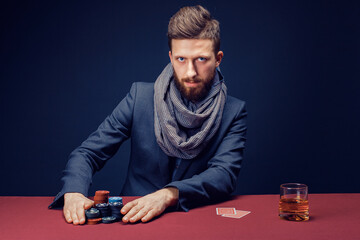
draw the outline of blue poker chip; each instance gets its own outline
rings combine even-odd
[[[110,203],[109,204],[110,208],[122,208],[123,206],[124,205],[120,202],[112,202]]]
[[[102,223],[103,223],[107,224],[112,223],[118,220],[117,219],[117,218],[113,216],[109,216],[107,217],[103,217],[102,219]]]
[[[117,202],[121,202],[122,203],[123,202],[122,197],[111,197],[108,199],[109,203]]]

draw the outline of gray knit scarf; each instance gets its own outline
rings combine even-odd
[[[170,62],[162,72],[157,79],[154,86],[154,125],[157,142],[163,151],[169,156],[185,159],[190,159],[194,158],[205,148],[207,144],[216,133],[220,125],[223,111],[227,94],[227,89],[223,81],[215,81],[207,97],[199,104],[197,109],[193,112],[187,108],[183,101],[180,93],[177,89],[173,80],[173,68]]]

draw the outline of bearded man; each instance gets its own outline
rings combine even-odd
[[[71,153],[62,180],[64,184],[61,190],[50,207],[64,202],[63,212],[67,223],[80,224],[85,223],[84,210],[89,208],[94,204],[87,196],[93,174],[102,168],[108,159],[112,157],[125,140],[131,138],[131,153],[127,177],[120,195],[129,196],[143,196],[126,204],[121,211],[124,223],[146,222],[161,214],[169,207],[178,210],[186,211],[197,206],[223,200],[234,191],[243,157],[246,129],[245,119],[247,114],[244,102],[228,95],[223,76],[218,68],[223,57],[223,53],[220,49],[220,31],[218,21],[212,18],[209,12],[201,6],[181,8],[170,20],[168,28],[169,57],[171,62],[165,68],[154,83],[134,83],[127,95],[97,129],[76,149]]]

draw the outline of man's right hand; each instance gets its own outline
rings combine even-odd
[[[66,193],[64,196],[64,206],[63,211],[65,219],[68,223],[73,223],[74,225],[83,224],[85,223],[85,209],[88,209],[92,207],[94,202],[91,200],[85,197],[83,194],[79,193]]]

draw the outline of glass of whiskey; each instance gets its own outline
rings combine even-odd
[[[280,218],[292,221],[305,221],[309,220],[309,212],[308,193],[308,189],[307,185],[299,183],[285,183],[280,185],[280,193],[279,210],[279,214]]]

